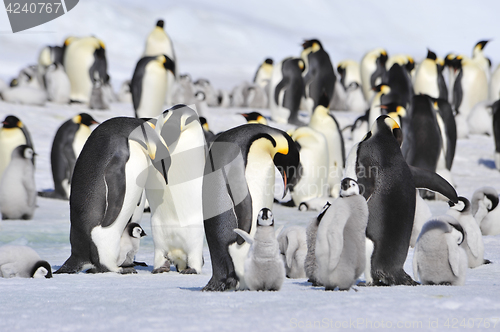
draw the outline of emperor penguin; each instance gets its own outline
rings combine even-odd
[[[465,281],[467,266],[467,256],[463,248],[459,246],[462,242],[464,238],[463,230],[458,226],[457,228],[453,227],[455,221],[452,216],[445,215],[430,220],[424,225],[421,233],[417,241],[413,257],[413,270],[414,278],[418,280],[425,285],[456,285],[460,286],[464,285]]]
[[[262,88],[264,89],[269,83],[271,79],[273,70],[273,63],[274,63],[272,58],[266,58],[262,64],[261,64],[257,70],[253,80],[253,83],[258,85]]]
[[[307,64],[306,72],[304,72],[305,98],[312,100],[312,108],[308,111],[312,112],[319,104],[320,99],[324,95],[328,97],[329,102],[333,100],[335,85],[337,80],[332,63],[328,54],[324,49],[320,41],[316,39],[309,40],[305,40],[302,45],[303,49],[301,57]]]
[[[307,252],[307,246],[306,231],[304,227],[298,226],[291,226],[283,229],[279,234],[277,238],[281,254],[285,265],[286,277],[294,279],[297,278],[305,278],[306,276],[304,266],[305,259]]]
[[[382,83],[382,78],[385,74],[386,70],[385,66],[388,59],[387,52],[382,48],[377,48],[367,52],[363,57],[361,61],[360,67],[361,81],[361,85],[363,89],[363,93],[366,101],[370,104],[372,99],[375,94],[372,89]]]
[[[90,125],[99,124],[92,116],[86,113],[80,113],[62,124],[57,131],[52,144],[51,155],[51,162],[52,174],[55,188],[53,193],[42,193],[41,196],[63,199],[69,199],[71,180],[76,161],[86,142],[91,133]]]
[[[381,285],[414,285],[415,283],[406,273],[403,269],[409,246],[415,214],[416,194],[416,188],[424,188],[441,193],[455,203],[459,201],[453,187],[436,173],[408,165],[404,159],[400,148],[403,136],[400,128],[394,120],[386,115],[382,115],[376,121],[363,140],[353,146],[346,162],[346,167],[344,175],[357,181],[360,188],[364,188],[363,196],[368,200],[369,218],[366,233],[367,241],[366,245],[367,253],[365,276],[368,284]]]
[[[135,262],[135,256],[139,249],[140,243],[141,238],[147,235],[139,224],[132,222],[128,224],[123,233],[120,240],[120,253],[117,261],[117,265],[121,267],[132,267],[136,265],[141,265],[144,263],[139,263]]]
[[[417,240],[425,223],[432,218],[432,213],[429,207],[425,201],[420,195],[417,188],[416,191],[416,197],[415,214],[412,231],[410,241],[410,247],[414,248]]]
[[[328,201],[323,207],[317,217],[310,221],[306,229],[307,245],[307,252],[304,264],[305,272],[309,282],[311,282],[313,286],[320,286],[321,284],[319,280],[318,271],[318,266],[316,258],[316,246],[317,234],[319,226],[325,214],[331,205]]]
[[[10,162],[12,153],[14,149],[20,145],[27,145],[34,148],[30,133],[24,123],[20,119],[13,115],[9,115],[2,121],[3,126],[0,130],[0,178]]]
[[[294,186],[291,195],[294,205],[298,206],[302,203],[318,197],[327,197],[329,193],[329,153],[327,141],[324,135],[320,132],[308,126],[298,128],[291,134],[291,138],[295,141],[298,147],[300,155],[300,164],[299,168],[301,175],[300,179]]]
[[[408,109],[410,105],[414,94],[413,87],[410,74],[407,69],[406,65],[401,65],[398,63],[394,63],[389,69],[385,76],[386,83],[391,89],[391,94],[395,94],[398,99],[393,101],[401,105],[406,109]]]
[[[490,74],[491,60],[487,58],[484,54],[484,48],[489,41],[490,40],[484,40],[477,42],[473,49],[472,54],[472,61],[476,63],[478,66],[482,68],[486,75],[488,80],[490,79]]]
[[[500,100],[498,100],[490,107],[492,108],[493,120],[492,122],[495,145],[495,148],[494,157],[496,169],[500,171]]]
[[[244,264],[245,277],[245,284],[250,290],[261,291],[278,291],[281,287],[285,278],[285,268],[280,253],[279,245],[275,235],[274,224],[274,216],[269,208],[264,208],[258,213],[255,234],[252,238],[249,233],[235,227],[234,231],[243,238],[250,244],[250,248]]]
[[[166,93],[164,101],[167,105],[172,106],[173,88],[176,84],[176,80],[178,76],[178,67],[177,60],[171,38],[164,30],[165,23],[162,19],[158,20],[156,25],[147,38],[143,57],[156,57],[162,55],[166,56],[174,63],[172,73],[167,73],[167,83],[170,88]]]
[[[161,169],[153,169],[146,183],[146,196],[150,205],[151,213],[151,226],[154,245],[154,266],[153,273],[161,273],[170,271],[170,264],[175,265],[177,271],[183,274],[191,274],[200,273],[203,265],[203,237],[204,233],[203,222],[203,184],[207,147],[203,130],[197,113],[192,109],[184,105],[176,105],[162,113],[158,118],[155,129],[167,146],[169,153],[169,169],[165,176]]]
[[[391,99],[390,92],[391,94],[391,89],[388,85],[384,84],[380,84],[372,90],[377,93],[372,98],[368,116],[368,128],[370,128],[375,122],[378,117],[382,114],[381,105],[388,104]]]
[[[2,215],[2,219],[20,219],[29,220],[33,218],[34,211],[36,207],[36,195],[35,174],[34,157],[35,153],[31,147],[27,145],[20,145],[13,150],[10,162],[4,173],[0,181],[0,211]]]
[[[205,166],[203,181],[203,208],[205,232],[212,262],[212,277],[203,290],[208,291],[222,291],[236,288],[245,289],[244,262],[250,246],[234,233],[233,229],[238,228],[254,236],[256,231],[257,215],[262,208],[271,208],[274,200],[275,165],[284,180],[284,193],[297,182],[299,155],[296,145],[288,134],[278,129],[259,124],[246,124],[228,130],[219,135],[211,145]]]
[[[46,91],[40,88],[36,88],[31,86],[17,85],[4,90],[1,94],[1,98],[6,102],[16,104],[31,105],[44,106],[47,100],[47,95]]]
[[[335,198],[339,196],[340,184],[345,164],[345,148],[344,141],[340,127],[334,115],[330,113],[327,107],[328,102],[327,98],[322,98],[319,104],[314,111],[310,119],[309,126],[310,127],[320,133],[325,137],[328,151],[328,172],[327,176],[329,189],[328,195]]]
[[[188,74],[181,74],[177,81],[176,88],[175,92],[172,97],[173,104],[183,104],[190,105],[195,103],[195,95],[194,86],[192,82],[191,76]]]
[[[335,290],[337,286],[341,290],[349,290],[363,272],[365,267],[365,234],[368,221],[368,208],[366,200],[360,193],[360,188],[355,180],[348,178],[344,178],[341,184],[340,197],[334,200],[326,212],[318,228],[315,253],[318,267],[318,273],[319,281],[325,286],[325,290]]]
[[[145,120],[125,117],[115,117],[102,123],[91,133],[76,162],[71,180],[72,182],[70,200],[70,233],[71,255],[56,273],[76,273],[89,267],[94,272],[114,272],[129,273],[135,270],[119,267],[117,263],[120,252],[120,240],[124,230],[131,219],[138,219],[133,213],[144,209],[136,209],[138,202],[142,202],[143,193],[150,172],[157,169],[161,172],[165,180],[169,169],[170,161],[168,149],[155,131],[155,122],[145,122]]]
[[[141,58],[136,66],[131,82],[131,87],[132,97],[136,118],[147,118],[156,117],[161,114],[164,109],[165,97],[169,89],[173,88],[169,85],[168,72],[175,73],[175,63],[166,55],[159,55],[157,56],[149,56]]]
[[[264,89],[259,85],[255,84],[249,86],[248,89],[247,97],[245,103],[246,107],[253,108],[259,108],[263,109],[268,107],[268,97]]]
[[[489,90],[489,99],[492,103],[493,102],[497,100],[500,99],[500,63],[493,72],[491,76]],[[0,91],[1,93],[1,88]]]
[[[481,187],[474,192],[471,201],[471,211],[475,218],[481,230],[482,235],[495,235],[500,234],[500,208],[498,207],[499,199],[497,191],[492,187]]]
[[[261,114],[261,113],[253,111],[255,112],[245,113],[240,114],[246,119],[247,123],[259,123],[264,125],[268,125],[267,119]]]
[[[215,139],[216,135],[210,130],[209,125],[205,117],[200,116],[199,118],[201,126],[202,126],[205,137],[205,142],[206,140],[207,145],[210,145],[213,140]]]
[[[52,278],[52,270],[50,265],[47,261],[42,260],[36,251],[30,247],[17,245],[5,245],[0,247],[0,277],[7,278],[17,277],[28,278],[43,277],[48,278]]]
[[[37,76],[40,86],[44,88],[47,88],[46,80],[47,76],[46,75],[49,68],[51,66],[54,64],[62,66],[63,62],[64,52],[65,48],[58,46],[46,46],[39,52],[37,71]]]
[[[454,99],[454,89],[455,81],[458,75],[461,68],[461,61],[464,56],[462,55],[457,55],[453,53],[448,53],[444,59],[444,70],[442,71],[448,70],[448,77],[444,76],[447,84],[448,90],[448,101],[450,104],[454,104],[453,97]]]
[[[205,98],[206,102],[209,107],[217,107],[219,104],[218,93],[208,79],[201,78],[196,80],[193,84],[194,91],[201,91],[205,94]],[[243,103],[246,100],[247,92],[248,91],[243,91],[244,96]],[[245,90],[248,84],[249,83],[245,82],[241,87]]]
[[[302,73],[305,69],[305,65],[303,59],[291,58],[287,58],[282,61],[273,67],[273,72],[270,83],[270,107],[272,120],[279,123],[288,123],[298,125],[303,124],[298,117],[301,98],[304,94],[304,82],[302,78]]]
[[[342,61],[338,63],[337,67],[337,71],[340,76],[340,82],[345,90],[346,92],[346,111],[360,112],[358,113],[365,112],[368,108],[368,104],[364,98],[362,87],[360,69],[359,63],[354,60],[348,59]]]
[[[95,37],[87,37],[75,38],[68,38],[65,42],[65,49],[64,53],[63,64],[71,85],[70,101],[88,104],[90,100],[93,86],[95,81],[100,79],[104,80],[107,76],[107,63],[105,47],[103,41]]]
[[[471,212],[471,206],[469,200],[464,197],[459,197],[459,203],[457,204],[450,203],[450,208],[447,213],[456,219],[458,223],[462,228],[464,232],[464,238],[462,244],[459,246],[463,247],[467,254],[469,268],[474,268],[489,262],[490,261],[484,259],[484,245],[480,228]]]
[[[61,104],[65,104],[69,103],[70,99],[71,85],[68,77],[64,69],[60,63],[55,62],[49,66],[46,70],[45,76],[45,83],[47,92],[47,96],[48,100],[54,103]]]
[[[417,66],[413,84],[415,94],[425,94],[435,98],[448,99],[448,92],[444,78],[442,73],[444,62],[441,64],[438,59],[436,54],[430,50],[428,50],[427,57]]]

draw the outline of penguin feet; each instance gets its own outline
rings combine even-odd
[[[319,281],[314,278],[312,278],[312,277],[308,279],[308,282],[311,282],[313,287],[323,286]]]
[[[484,259],[483,264],[492,264],[493,262],[487,259]]]
[[[119,273],[124,274],[137,274],[137,271],[132,267],[122,267],[122,271]]]
[[[179,272],[181,274],[197,274],[197,271],[193,268],[188,267],[188,268],[185,269]]]
[[[208,283],[202,290],[203,291],[225,291],[237,289],[236,288],[238,281],[238,279],[234,272],[226,279],[219,280],[213,277],[212,277]]]
[[[147,263],[143,262],[137,262],[135,261],[133,262],[134,266],[141,266],[146,267],[148,266]]]
[[[154,274],[169,272],[170,271],[170,267],[162,266],[162,267],[155,269],[151,272]]]
[[[415,281],[403,270],[397,271],[393,273],[389,273],[379,270],[375,271],[372,271],[373,280],[373,286],[387,286],[398,285],[415,286],[420,284]]]

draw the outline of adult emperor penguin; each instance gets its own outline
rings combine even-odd
[[[212,262],[212,277],[203,290],[210,291],[223,291],[237,287],[244,288],[244,263],[249,247],[232,229],[239,228],[254,236],[256,229],[257,215],[263,207],[271,208],[274,200],[275,170],[276,165],[284,181],[285,193],[289,186],[295,184],[298,177],[299,153],[293,140],[283,131],[260,124],[246,124],[221,133],[211,146],[205,167],[205,174],[203,180],[203,207],[205,232]]]
[[[304,94],[304,82],[302,78],[302,73],[305,69],[305,65],[303,59],[291,58],[287,58],[274,66],[270,84],[270,104],[271,116],[273,120],[279,123],[289,123],[297,125],[303,124],[298,117],[301,98]]]
[[[492,107],[493,121],[493,130],[495,145],[495,150],[494,157],[496,169],[500,171],[500,100],[498,100],[490,107]]]
[[[245,113],[240,114],[246,119],[247,123],[259,123],[265,125],[269,124],[268,123],[267,120],[261,113],[254,111],[255,112]]]
[[[121,267],[132,267],[136,265],[142,265],[145,263],[139,263],[135,262],[135,256],[139,249],[140,241],[141,238],[147,235],[139,224],[132,222],[128,224],[123,233],[120,240],[120,253],[117,261],[117,265]]]
[[[46,46],[40,51],[38,59],[37,76],[39,83],[41,87],[47,88],[45,78],[45,76],[49,67],[54,64],[58,65],[62,65],[63,63],[64,52],[64,48],[59,46]]]
[[[30,133],[25,125],[17,117],[12,115],[8,115],[2,122],[3,126],[0,130],[0,181],[4,171],[10,162],[12,153],[15,148],[20,145],[27,145],[33,148],[33,144]]]
[[[175,84],[176,79],[178,76],[178,68],[177,59],[174,50],[172,41],[168,34],[165,32],[164,27],[165,23],[164,20],[158,20],[156,25],[147,38],[144,52],[143,57],[156,57],[162,55],[166,55],[174,64],[172,73],[167,73],[167,84],[172,88]],[[167,105],[172,105],[173,89],[167,91],[165,100],[164,100]]]
[[[368,104],[364,98],[361,84],[361,80],[360,67],[358,62],[354,60],[344,60],[339,62],[337,66],[337,70],[340,76],[340,81],[342,85],[346,92],[346,107],[347,111],[360,112],[365,112],[368,108]]]
[[[425,94],[435,98],[448,99],[448,92],[444,78],[442,73],[444,62],[441,64],[438,60],[436,54],[430,50],[428,50],[427,56],[417,67],[413,83],[413,86],[415,94]]]
[[[21,145],[13,150],[11,160],[0,181],[0,211],[2,215],[2,219],[23,219],[28,220],[32,219],[36,205],[36,193],[35,178],[34,153],[33,149],[27,145]]]
[[[450,203],[451,206],[447,213],[456,219],[458,224],[461,226],[464,232],[464,238],[461,247],[463,247],[467,254],[469,268],[474,268],[487,263],[491,262],[484,259],[484,245],[480,228],[471,212],[471,206],[469,200],[464,197],[459,197],[459,203],[457,204]]]
[[[65,47],[63,64],[71,84],[71,91],[70,98],[72,102],[89,103],[93,85],[96,79],[106,80],[107,74],[107,63],[104,42],[96,37],[84,37],[82,38],[68,38],[65,42]]]
[[[490,76],[490,72],[491,62],[484,54],[484,48],[489,41],[490,40],[482,40],[484,41],[479,41],[474,47],[472,53],[472,61],[482,68],[486,75],[488,80],[489,80]]]
[[[44,276],[46,278],[52,278],[52,272],[50,264],[46,261],[41,259],[37,252],[31,248],[26,246],[12,245],[5,245],[0,248],[0,277],[7,278],[15,277],[32,278],[40,276]]]
[[[172,262],[179,273],[186,274],[201,273],[203,262],[203,208],[202,201],[207,197],[203,195],[203,176],[205,168],[206,148],[205,136],[197,113],[192,109],[184,105],[177,105],[159,115],[156,125],[156,130],[166,144],[170,152],[169,159],[170,166],[165,176],[161,169],[153,170],[146,183],[146,196],[149,202],[151,210],[151,226],[154,245],[154,273],[168,272]]]
[[[459,202],[454,189],[448,182],[435,173],[410,166],[406,163],[401,152],[402,134],[401,130],[395,121],[386,115],[382,115],[376,121],[364,139],[353,147],[347,159],[346,165],[345,176],[356,180],[361,188],[365,189],[363,195],[368,200],[369,218],[366,231],[367,243],[367,256],[365,275],[368,284],[381,285],[414,285],[415,283],[406,273],[403,269],[409,246],[415,212],[416,188],[424,188],[439,192],[454,202]]]
[[[86,113],[80,113],[62,124],[57,131],[53,141],[51,152],[51,162],[52,174],[54,182],[54,192],[46,193],[42,191],[41,196],[63,199],[68,199],[70,194],[70,187],[72,175],[76,161],[84,145],[91,133],[90,125],[99,124],[92,116]]]
[[[304,266],[305,259],[307,252],[307,246],[306,231],[304,227],[298,226],[291,226],[283,229],[277,237],[281,254],[285,265],[286,276],[289,278],[305,278],[306,276]]]
[[[329,102],[333,100],[335,85],[337,79],[329,55],[324,49],[320,41],[316,39],[307,40],[302,44],[303,50],[300,57],[306,62],[307,66],[304,78],[305,90],[305,97],[312,100],[312,107],[309,111],[313,111],[318,105],[323,95],[327,96]]]
[[[332,202],[325,214],[318,228],[315,251],[318,270],[319,281],[325,286],[325,290],[333,290],[337,287],[341,290],[349,290],[363,272],[365,267],[365,236],[368,219],[368,208],[366,200],[360,193],[358,183],[349,177],[342,180],[340,197]]]
[[[167,72],[175,73],[175,63],[166,55],[142,57],[137,64],[131,82],[131,88],[134,110],[137,118],[148,118],[155,117],[161,114],[164,109],[165,98],[168,90],[173,88],[169,84],[168,76]]]
[[[249,233],[235,227],[234,231],[243,238],[251,245],[244,265],[245,277],[245,283],[250,290],[262,291],[267,290],[274,291],[278,291],[281,287],[285,278],[285,270],[283,262],[281,258],[279,247],[274,228],[274,218],[270,209],[264,207],[259,213],[257,219],[255,235],[252,237]]]
[[[137,205],[141,201],[151,164],[162,173],[165,179],[169,169],[170,161],[168,150],[153,128],[155,123],[139,119],[123,117],[116,117],[102,123],[90,135],[76,162],[72,178],[72,185],[70,199],[70,233],[71,255],[56,273],[77,273],[83,269],[93,267],[92,272],[133,272],[133,270],[119,267],[117,263],[120,251],[120,239],[130,219],[135,219],[133,215]]]
[[[328,110],[328,100],[325,95],[324,95],[319,104],[314,111],[308,126],[320,133],[325,137],[328,151],[328,175],[327,175],[329,190],[328,195],[336,198],[339,194],[343,170],[345,166],[345,148],[343,136],[337,120]]]
[[[495,235],[500,234],[500,212],[498,192],[492,187],[481,187],[475,191],[471,199],[471,205],[472,213],[480,227],[482,235]]]
[[[490,80],[489,95],[489,100],[494,102],[495,101],[499,99],[500,99],[500,63],[493,72]],[[1,93],[1,88],[0,91]]]
[[[464,238],[463,230],[452,226],[453,222],[456,222],[453,217],[445,215],[432,219],[425,224],[417,241],[413,258],[413,270],[414,278],[421,281],[425,285],[464,285],[467,266],[467,256],[464,250],[459,246],[462,242]]]
[[[386,84],[391,88],[391,92],[399,97],[397,101],[401,105],[406,109],[408,109],[411,103],[411,100],[414,94],[411,80],[411,76],[406,67],[395,62],[390,68],[386,74]]]
[[[269,58],[268,58],[264,60],[264,61],[259,67],[257,70],[253,80],[253,83],[258,85],[262,88],[265,88],[269,83],[271,79],[273,70],[273,59]]]
[[[385,84],[381,84],[375,87],[374,87],[373,91],[376,92],[375,96],[372,98],[370,108],[368,112],[368,129],[374,124],[376,120],[382,113],[381,106],[389,103],[392,99],[391,92],[391,88]]]
[[[363,92],[365,99],[370,104],[375,93],[372,89],[382,83],[382,78],[385,74],[386,70],[385,66],[388,58],[387,53],[383,48],[376,48],[366,53],[363,57],[361,61],[360,69]]]

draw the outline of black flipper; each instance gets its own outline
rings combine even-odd
[[[279,100],[279,95],[281,91],[284,87],[288,85],[288,78],[283,78],[278,84],[275,89],[274,96],[275,101],[277,105],[280,105]]]
[[[409,165],[413,178],[416,188],[423,189],[427,189],[432,191],[437,192],[443,195],[449,199],[454,203],[458,203],[458,197],[456,192],[452,185],[447,181],[436,173],[412,166]]]
[[[104,175],[104,179],[106,186],[106,210],[102,222],[99,224],[103,227],[107,227],[113,224],[121,211],[125,195],[126,186],[125,179],[126,178],[125,171],[126,162],[129,158],[129,154],[122,151],[116,151],[106,168]]]
[[[463,98],[463,91],[461,83],[461,81],[463,77],[463,69],[460,69],[460,71],[455,81],[453,91],[453,99],[454,107],[457,113],[459,113],[459,109]]]

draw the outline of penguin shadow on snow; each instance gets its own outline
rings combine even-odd
[[[481,158],[478,160],[478,164],[487,167],[489,169],[496,169],[495,162],[496,161],[489,159]]]

